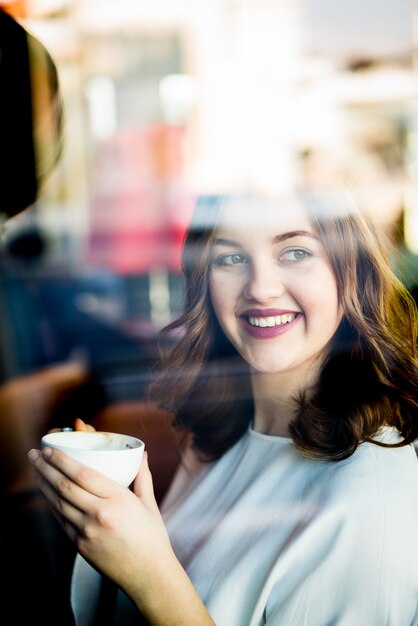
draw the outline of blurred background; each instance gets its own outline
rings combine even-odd
[[[182,311],[183,296],[179,249],[197,194],[241,190],[283,194],[302,183],[327,190],[344,183],[354,191],[361,205],[389,235],[396,246],[392,258],[395,271],[415,297],[418,280],[418,4],[417,0],[74,0],[9,0],[0,4],[46,46],[57,65],[64,99],[64,140],[62,158],[44,184],[36,204],[7,222],[2,237],[2,308],[0,324],[4,382],[39,372],[48,372],[47,385],[57,393],[46,403],[40,397],[39,377],[26,390],[31,411],[1,410],[14,426],[2,431],[2,439],[18,425],[18,434],[2,446],[10,455],[1,468],[6,493],[21,496],[32,483],[16,471],[9,480],[4,468],[36,442],[46,427],[69,425],[77,414],[87,419],[108,405],[141,401],[157,351],[157,332]],[[55,582],[74,556],[51,521],[40,520],[30,498],[21,508],[8,505],[9,514],[0,531],[3,555],[10,555],[10,580],[21,581],[23,570],[37,573],[27,562],[30,547],[38,543],[37,564],[49,553],[48,568],[42,575]],[[50,619],[52,624],[70,624],[65,596]],[[9,538],[20,529],[29,537],[19,552]],[[32,594],[41,611],[43,593],[51,594],[46,585]],[[56,377],[55,365],[66,365],[66,378]],[[88,372],[88,384],[82,385],[79,364]],[[34,532],[36,518],[44,544]],[[26,506],[29,521],[23,523],[21,513]],[[69,577],[64,573],[64,593]]]
[[[418,5],[414,0],[218,0],[24,0],[0,2],[47,46],[58,66],[65,105],[63,157],[32,208],[8,223],[4,239],[10,258],[8,343],[10,348],[10,375],[67,359],[84,359],[100,378],[111,400],[139,396],[145,386],[148,368],[155,355],[155,337],[160,327],[181,311],[183,287],[179,259],[181,241],[197,193],[210,193],[241,188],[277,192],[291,188],[298,179],[329,188],[338,177],[354,189],[363,205],[399,241],[399,255],[393,260],[403,280],[412,288],[417,281],[418,227],[418,48]]]

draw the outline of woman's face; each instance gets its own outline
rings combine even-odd
[[[336,279],[322,244],[304,208],[298,204],[279,205],[264,201],[232,200],[223,208],[221,223],[211,253],[211,263],[209,283],[211,301],[221,327],[230,341],[254,371],[266,373],[277,373],[294,370],[306,371],[326,349],[342,318],[342,309],[339,303]]]

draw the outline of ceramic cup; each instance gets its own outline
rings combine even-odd
[[[61,431],[45,434],[41,440],[41,448],[49,447],[59,449],[76,460],[97,470],[124,486],[129,486],[137,474],[142,461],[145,445],[143,441],[132,436],[117,433],[96,431]]]

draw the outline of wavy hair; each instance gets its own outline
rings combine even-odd
[[[288,428],[296,448],[308,456],[335,461],[349,457],[362,441],[373,441],[379,445],[404,446],[418,438],[417,385],[417,312],[414,300],[393,272],[380,235],[355,206],[350,196],[318,196],[305,194],[302,199],[311,215],[312,221],[322,241],[336,277],[343,316],[312,395],[302,393],[298,399],[298,409]],[[199,198],[183,247],[183,270],[186,280],[184,313],[160,332],[161,361],[149,390],[149,397],[174,414],[173,426],[192,433],[194,447],[207,459],[217,459],[245,433],[253,417],[253,402],[248,367],[225,336],[218,323],[209,296],[209,257],[223,203],[229,200],[218,195]],[[401,441],[394,444],[384,444],[374,439],[383,426],[394,426],[402,435]]]

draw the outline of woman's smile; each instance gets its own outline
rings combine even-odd
[[[241,326],[248,334],[257,339],[268,339],[273,338],[287,332],[292,329],[301,316],[300,312],[296,312],[275,310],[262,310],[252,309],[246,311],[239,316]]]

